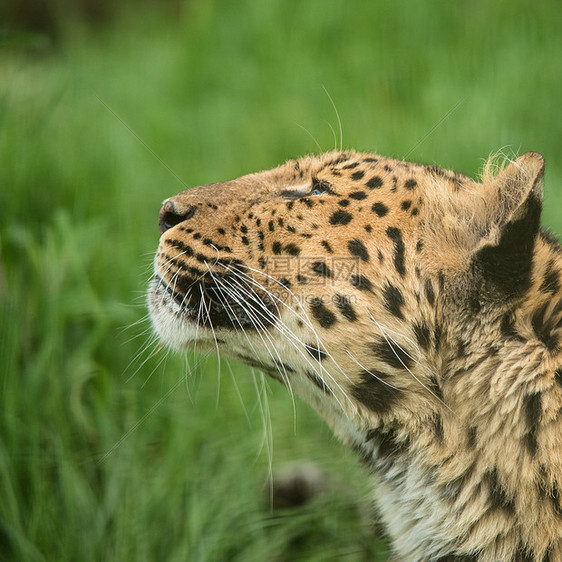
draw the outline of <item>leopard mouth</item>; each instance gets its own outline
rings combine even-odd
[[[234,331],[262,330],[274,326],[279,316],[279,308],[273,299],[263,291],[259,291],[248,282],[229,274],[216,274],[209,272],[196,277],[185,274],[175,276],[173,283],[157,275],[151,284],[149,303],[152,315],[163,314],[171,315],[176,319],[200,328],[215,330],[224,329]]]

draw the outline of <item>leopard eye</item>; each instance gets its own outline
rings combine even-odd
[[[324,180],[320,180],[316,177],[312,177],[312,187],[309,195],[320,195],[326,193],[332,194],[333,192],[331,188],[331,184]]]

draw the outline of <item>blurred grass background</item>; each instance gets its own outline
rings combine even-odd
[[[545,224],[562,233],[559,101],[562,87],[560,6],[555,0],[445,3],[438,0],[359,2],[312,0],[189,0],[159,4],[129,0],[117,8],[108,2],[6,1],[0,16],[0,561],[140,561],[385,560],[385,549],[371,518],[367,478],[352,454],[341,447],[313,412],[241,365],[218,365],[216,359],[155,354],[143,299],[158,237],[157,215],[162,199],[184,188],[104,105],[108,106],[189,185],[214,182],[272,166],[292,156],[329,149],[339,142],[338,123],[326,90],[333,99],[342,122],[344,146],[443,165],[475,175],[488,155],[502,148],[508,153],[538,150],[547,157]],[[301,509],[269,510],[267,472],[298,459],[313,460],[331,474],[329,490]]]

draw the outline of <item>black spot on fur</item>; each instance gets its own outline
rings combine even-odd
[[[437,440],[441,443],[442,443],[444,438],[444,434],[441,416],[437,415],[434,420],[434,434]]]
[[[351,387],[351,393],[354,398],[371,410],[379,414],[387,412],[393,408],[400,395],[400,391],[387,381],[391,378],[388,374],[375,369],[370,369],[359,372],[360,382]]]
[[[405,248],[400,229],[393,227],[388,227],[386,232],[388,237],[394,242],[395,249],[394,250],[394,264],[397,271],[402,277],[405,275],[405,265],[404,260]]]
[[[293,256],[298,256],[300,253],[300,248],[294,244],[292,243],[288,243],[284,248],[285,252]]]
[[[375,189],[380,187],[384,184],[380,176],[374,176],[374,177],[368,180],[365,185],[371,189]]]
[[[509,222],[503,229],[499,242],[494,246],[488,245],[477,252],[474,262],[476,268],[489,283],[504,297],[513,298],[520,296],[527,291],[531,283],[531,274],[534,243],[539,227],[541,208],[541,202],[531,194],[526,203],[526,210],[524,215],[521,219]]]
[[[425,289],[426,297],[428,301],[428,302],[433,308],[435,301],[435,293],[430,279],[426,279],[425,284]]]
[[[402,307],[404,304],[404,300],[402,294],[399,289],[395,286],[387,282],[383,290],[383,296],[385,308],[393,315],[400,319],[404,318],[402,311]]]
[[[323,392],[327,394],[331,394],[331,390],[329,388],[322,378],[317,374],[309,370],[305,370],[305,374],[309,380]]]
[[[439,351],[441,345],[442,335],[442,327],[438,322],[435,327],[434,334],[434,346],[436,351]]]
[[[422,322],[423,323],[418,323],[414,324],[413,328],[416,339],[419,345],[425,350],[429,349],[430,343],[430,331],[426,323]]]
[[[476,446],[477,440],[477,428],[473,426],[472,426],[468,428],[467,442],[467,446],[472,449]]]
[[[457,346],[456,357],[460,359],[461,358],[466,357],[467,353],[467,342],[466,342],[460,338],[457,341]]]
[[[348,241],[348,248],[351,254],[359,258],[363,261],[369,261],[369,255],[365,246],[359,239],[355,239]]]
[[[346,211],[340,210],[334,212],[330,218],[330,224],[335,225],[345,225],[349,223],[353,218],[351,214]]]
[[[328,253],[332,254],[333,252],[332,248],[328,241],[323,240],[322,242],[321,240],[321,245],[326,249]]]
[[[167,244],[176,249],[182,252],[182,256],[192,257],[194,254],[194,250],[189,246],[180,240],[172,239],[166,241]]]
[[[376,213],[379,217],[384,217],[388,212],[388,207],[382,203],[381,202],[377,202],[372,205],[372,211]]]
[[[354,172],[351,177],[352,179],[356,181],[362,179],[364,176],[364,171],[359,170],[359,171]]]
[[[323,361],[327,357],[327,353],[313,344],[306,344],[305,347],[306,351],[315,359],[319,362]]]
[[[359,162],[354,162],[349,164],[348,164],[344,166],[343,165],[343,169],[352,169],[356,168],[359,164]]]
[[[262,371],[268,375],[282,384],[285,385],[285,382],[277,371],[275,367],[261,363],[257,361],[253,358],[242,354],[238,354],[237,357],[242,361],[250,366]]]
[[[372,291],[372,286],[370,281],[366,277],[359,275],[353,274],[350,278],[351,285],[356,288],[363,291]]]
[[[400,457],[407,453],[411,443],[407,440],[400,439],[396,431],[391,429],[386,429],[376,428],[368,430],[366,437],[367,443],[371,443],[377,448],[377,461],[381,464],[388,468]]]
[[[274,242],[272,246],[272,250],[274,254],[278,255],[281,254],[282,248],[281,243],[279,242]]]
[[[403,200],[401,204],[401,209],[407,211],[410,207],[412,202],[409,200]]]
[[[356,191],[349,194],[349,198],[355,200],[362,200],[366,198],[367,196],[366,192],[362,191]]]
[[[345,207],[349,206],[350,203],[348,199],[343,199],[338,202],[338,203],[341,207]]]
[[[495,468],[492,470],[487,472],[484,476],[484,481],[489,485],[489,504],[491,509],[503,509],[511,514],[515,513],[515,506],[513,498],[509,496],[507,492],[503,487],[499,481],[497,470]]]
[[[347,320],[351,321],[355,321],[357,318],[355,311],[350,302],[348,297],[336,293],[334,301],[336,306],[341,313]]]
[[[310,304],[310,309],[314,317],[318,322],[320,326],[324,328],[328,328],[332,326],[336,321],[336,317],[334,313],[329,310],[323,303],[321,299],[317,298],[313,298]]]
[[[417,184],[416,180],[412,179],[410,179],[405,182],[405,186],[407,189],[412,190],[417,186]]]
[[[535,455],[537,450],[537,439],[539,427],[539,422],[542,411],[542,396],[538,391],[537,393],[526,396],[524,403],[525,412],[527,427],[528,431],[524,437],[524,441],[528,451],[532,457]]]
[[[296,373],[296,370],[287,364],[277,359],[274,359],[275,366],[276,366],[279,371],[285,373],[283,374],[289,373],[293,374]]]
[[[321,261],[318,261],[311,264],[311,268],[314,273],[320,276],[327,277],[332,277],[332,273],[328,266],[327,266],[325,262]]]
[[[411,358],[411,354],[407,353],[402,346],[390,342],[385,339],[382,339],[370,345],[371,349],[377,358],[394,368],[408,370],[413,364],[413,359]]]

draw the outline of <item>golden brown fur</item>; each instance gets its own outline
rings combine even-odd
[[[375,497],[398,560],[562,561],[562,249],[539,225],[544,161],[537,153],[526,153],[493,176],[487,173],[481,183],[447,170],[367,154],[335,152],[288,162],[277,168],[227,182],[189,189],[165,201],[159,218],[162,232],[149,299],[153,322],[163,341],[178,349],[187,349],[197,337],[199,349],[215,351],[262,369],[310,402],[343,440],[358,451],[376,479]]]

